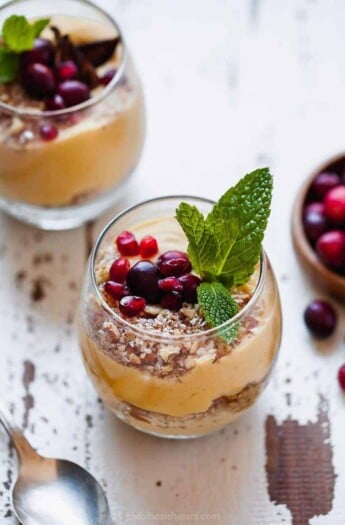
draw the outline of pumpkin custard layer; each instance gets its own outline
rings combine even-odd
[[[240,310],[246,307],[246,312],[237,324],[236,334],[229,344],[216,331],[210,332],[197,304],[184,303],[178,311],[173,311],[154,305],[149,305],[137,316],[124,318],[118,308],[118,304],[104,293],[104,283],[108,278],[111,264],[119,255],[114,241],[110,240],[109,244],[98,255],[95,270],[96,279],[100,294],[107,303],[106,309],[100,298],[89,294],[80,328],[80,339],[84,361],[96,388],[101,396],[120,418],[143,430],[169,435],[180,434],[190,435],[210,432],[224,426],[253,404],[265,383],[275,358],[280,339],[281,327],[280,305],[274,276],[268,261],[264,263],[265,283],[252,307],[247,305],[254,293],[259,281],[260,269],[259,264],[248,282],[240,287],[232,288],[231,293]],[[169,249],[186,251],[187,245],[186,237],[174,217],[163,217],[130,227],[137,239],[150,234],[158,240],[159,250],[153,261]]]

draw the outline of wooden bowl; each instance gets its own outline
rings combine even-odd
[[[321,173],[327,171],[333,171],[341,174],[345,174],[345,153],[332,158],[323,164],[310,175],[302,186],[296,198],[292,213],[291,229],[293,244],[300,262],[307,275],[315,286],[340,301],[345,303],[345,277],[333,271],[324,265],[320,260],[310,244],[305,234],[302,220],[304,207],[311,184],[316,176]]]

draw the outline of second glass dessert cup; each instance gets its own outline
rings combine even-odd
[[[0,208],[19,219],[45,229],[66,229],[78,226],[94,218],[111,206],[118,198],[123,184],[137,165],[142,151],[145,133],[145,111],[142,89],[121,31],[110,15],[90,2],[83,0],[62,0],[47,7],[47,2],[40,0],[14,0],[0,8],[0,26],[11,14],[24,15],[31,19],[48,15],[51,19],[51,25],[57,25],[62,32],[76,37],[79,43],[116,38],[120,38],[120,45],[116,52],[116,65],[110,61],[107,67],[114,67],[114,76],[107,85],[98,87],[89,99],[77,105],[58,110],[48,111],[33,107],[27,107],[20,101],[9,101],[6,89],[2,89],[0,96]],[[42,138],[42,125],[59,133],[56,138]],[[46,29],[42,36],[46,38],[48,33],[51,29]]]
[[[166,197],[145,202],[126,211],[115,218],[105,229],[99,238],[91,256],[82,294],[80,310],[79,336],[84,363],[96,390],[104,402],[121,420],[142,431],[162,437],[179,438],[197,437],[218,430],[235,420],[254,403],[266,385],[274,365],[280,344],[282,319],[278,289],[272,268],[264,252],[256,272],[253,292],[237,315],[219,327],[211,329],[204,328],[190,333],[182,327],[179,333],[173,333],[169,326],[169,312],[159,331],[151,331],[118,315],[108,304],[100,292],[99,285],[108,271],[107,250],[116,237],[124,230],[130,230],[139,235],[153,234],[160,245],[167,249],[185,250],[186,244],[178,224],[174,219],[175,211],[181,200],[196,206],[206,215],[212,207],[213,202],[191,197]],[[186,311],[186,326],[193,326],[193,313]],[[234,333],[232,341],[227,344],[221,333]]]

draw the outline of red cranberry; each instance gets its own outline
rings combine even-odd
[[[175,258],[177,259],[172,259],[165,261],[159,263],[159,269],[164,276],[180,276],[191,270],[190,262],[183,258]]]
[[[143,260],[136,263],[129,271],[127,275],[127,283],[134,294],[141,296],[151,303],[153,303],[157,301],[160,295],[160,290],[158,284],[159,276],[159,271],[157,265],[156,265],[150,261]]]
[[[329,191],[326,195],[324,200],[325,212],[326,217],[334,224],[341,225],[345,223],[345,185],[339,185]]]
[[[189,262],[189,258],[187,253],[177,250],[171,250],[163,253],[159,256],[158,261],[159,262],[167,261],[173,259],[179,258],[183,258]]]
[[[20,57],[21,65],[23,67],[33,63],[39,63],[47,65],[51,65],[53,61],[54,51],[53,45],[51,41],[46,39],[40,38],[35,39],[33,50],[23,52]]]
[[[171,277],[167,277],[158,281],[158,285],[161,291],[164,292],[168,292],[175,291],[179,293],[182,293],[183,289],[183,285],[182,284],[178,278],[173,276]]]
[[[307,206],[304,211],[303,218],[304,229],[306,234],[308,238],[311,242],[315,242],[321,235],[327,231],[328,227],[328,221],[325,215],[324,210],[324,204],[319,202],[315,202],[317,203],[312,203]]]
[[[63,99],[66,106],[69,107],[80,104],[84,102],[90,98],[90,91],[88,86],[84,83],[77,80],[67,80],[58,85],[58,93]]]
[[[150,258],[157,254],[158,250],[158,245],[157,241],[154,237],[147,235],[148,236],[144,236],[140,242],[139,249],[140,254],[142,258]]]
[[[345,232],[338,230],[334,230],[325,233],[319,238],[316,244],[316,251],[320,258],[325,264],[338,269],[345,267]]]
[[[25,89],[30,96],[37,98],[41,98],[49,95],[53,93],[55,89],[55,81],[54,76],[52,72],[46,65],[38,63],[32,63],[27,66],[24,70],[22,76],[22,82]]]
[[[128,287],[121,283],[113,281],[107,281],[104,286],[104,290],[114,299],[119,300],[123,297],[128,296],[130,292],[128,288]]]
[[[113,281],[120,282],[124,282],[130,268],[130,263],[128,259],[124,258],[117,258],[112,264],[109,271],[109,275],[111,280]]]
[[[50,97],[46,99],[45,104],[45,109],[49,111],[52,111],[61,110],[65,108],[65,104],[63,99],[60,95],[56,94],[52,97]]]
[[[317,337],[321,338],[325,338],[331,335],[334,331],[336,327],[337,321],[337,315],[333,307],[328,303],[324,301],[320,300],[314,300],[309,304],[304,313],[304,318],[306,325],[312,334]]]
[[[317,213],[324,213],[324,204],[321,202],[312,202],[305,207],[304,213],[304,215],[307,210],[310,211]]]
[[[162,274],[166,276],[179,276],[184,274],[190,271],[191,267],[189,259],[187,253],[176,250],[174,251],[168,251],[162,254],[158,259],[157,263]]]
[[[201,280],[196,276],[192,274],[187,274],[180,277],[179,276],[179,280],[183,286],[183,290],[182,297],[184,301],[193,304],[197,303],[197,287],[201,284]]]
[[[137,241],[132,233],[128,231],[124,231],[116,238],[116,242],[119,252],[123,255],[131,256],[135,256],[139,254],[139,246]]]
[[[132,317],[140,313],[144,309],[146,302],[144,298],[135,296],[126,296],[121,299],[119,304],[119,308],[122,314],[129,317]]]
[[[313,192],[315,196],[322,200],[328,191],[336,186],[340,184],[340,177],[335,173],[330,173],[326,172],[318,175],[314,180],[311,187]]]
[[[46,141],[50,141],[56,139],[58,135],[58,130],[54,125],[50,124],[42,124],[40,128],[40,132],[42,139]]]
[[[338,371],[338,381],[340,386],[345,393],[345,364],[341,366]]]
[[[62,82],[75,79],[77,77],[78,73],[78,68],[74,61],[68,60],[69,61],[64,61],[57,65],[55,70],[57,79],[60,82]]]
[[[116,69],[110,69],[101,76],[99,78],[100,81],[103,86],[107,86],[112,80],[114,77],[117,71]]]
[[[182,305],[182,300],[181,296],[178,292],[174,291],[173,291],[163,295],[160,303],[163,308],[175,311],[180,309]]]

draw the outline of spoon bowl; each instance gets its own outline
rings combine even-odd
[[[109,507],[106,496],[101,486],[93,476],[80,466],[67,460],[46,458],[36,453],[19,429],[11,422],[11,418],[7,411],[0,401],[0,421],[10,437],[15,447],[19,461],[19,468],[17,480],[12,491],[12,504],[15,515],[23,525],[112,525]]]
[[[33,460],[22,464],[17,481],[14,487],[12,497],[13,508],[18,519],[24,525],[35,525],[39,523],[53,525],[111,525],[109,507],[103,490],[94,477],[78,465],[66,460],[44,458],[37,455]]]

